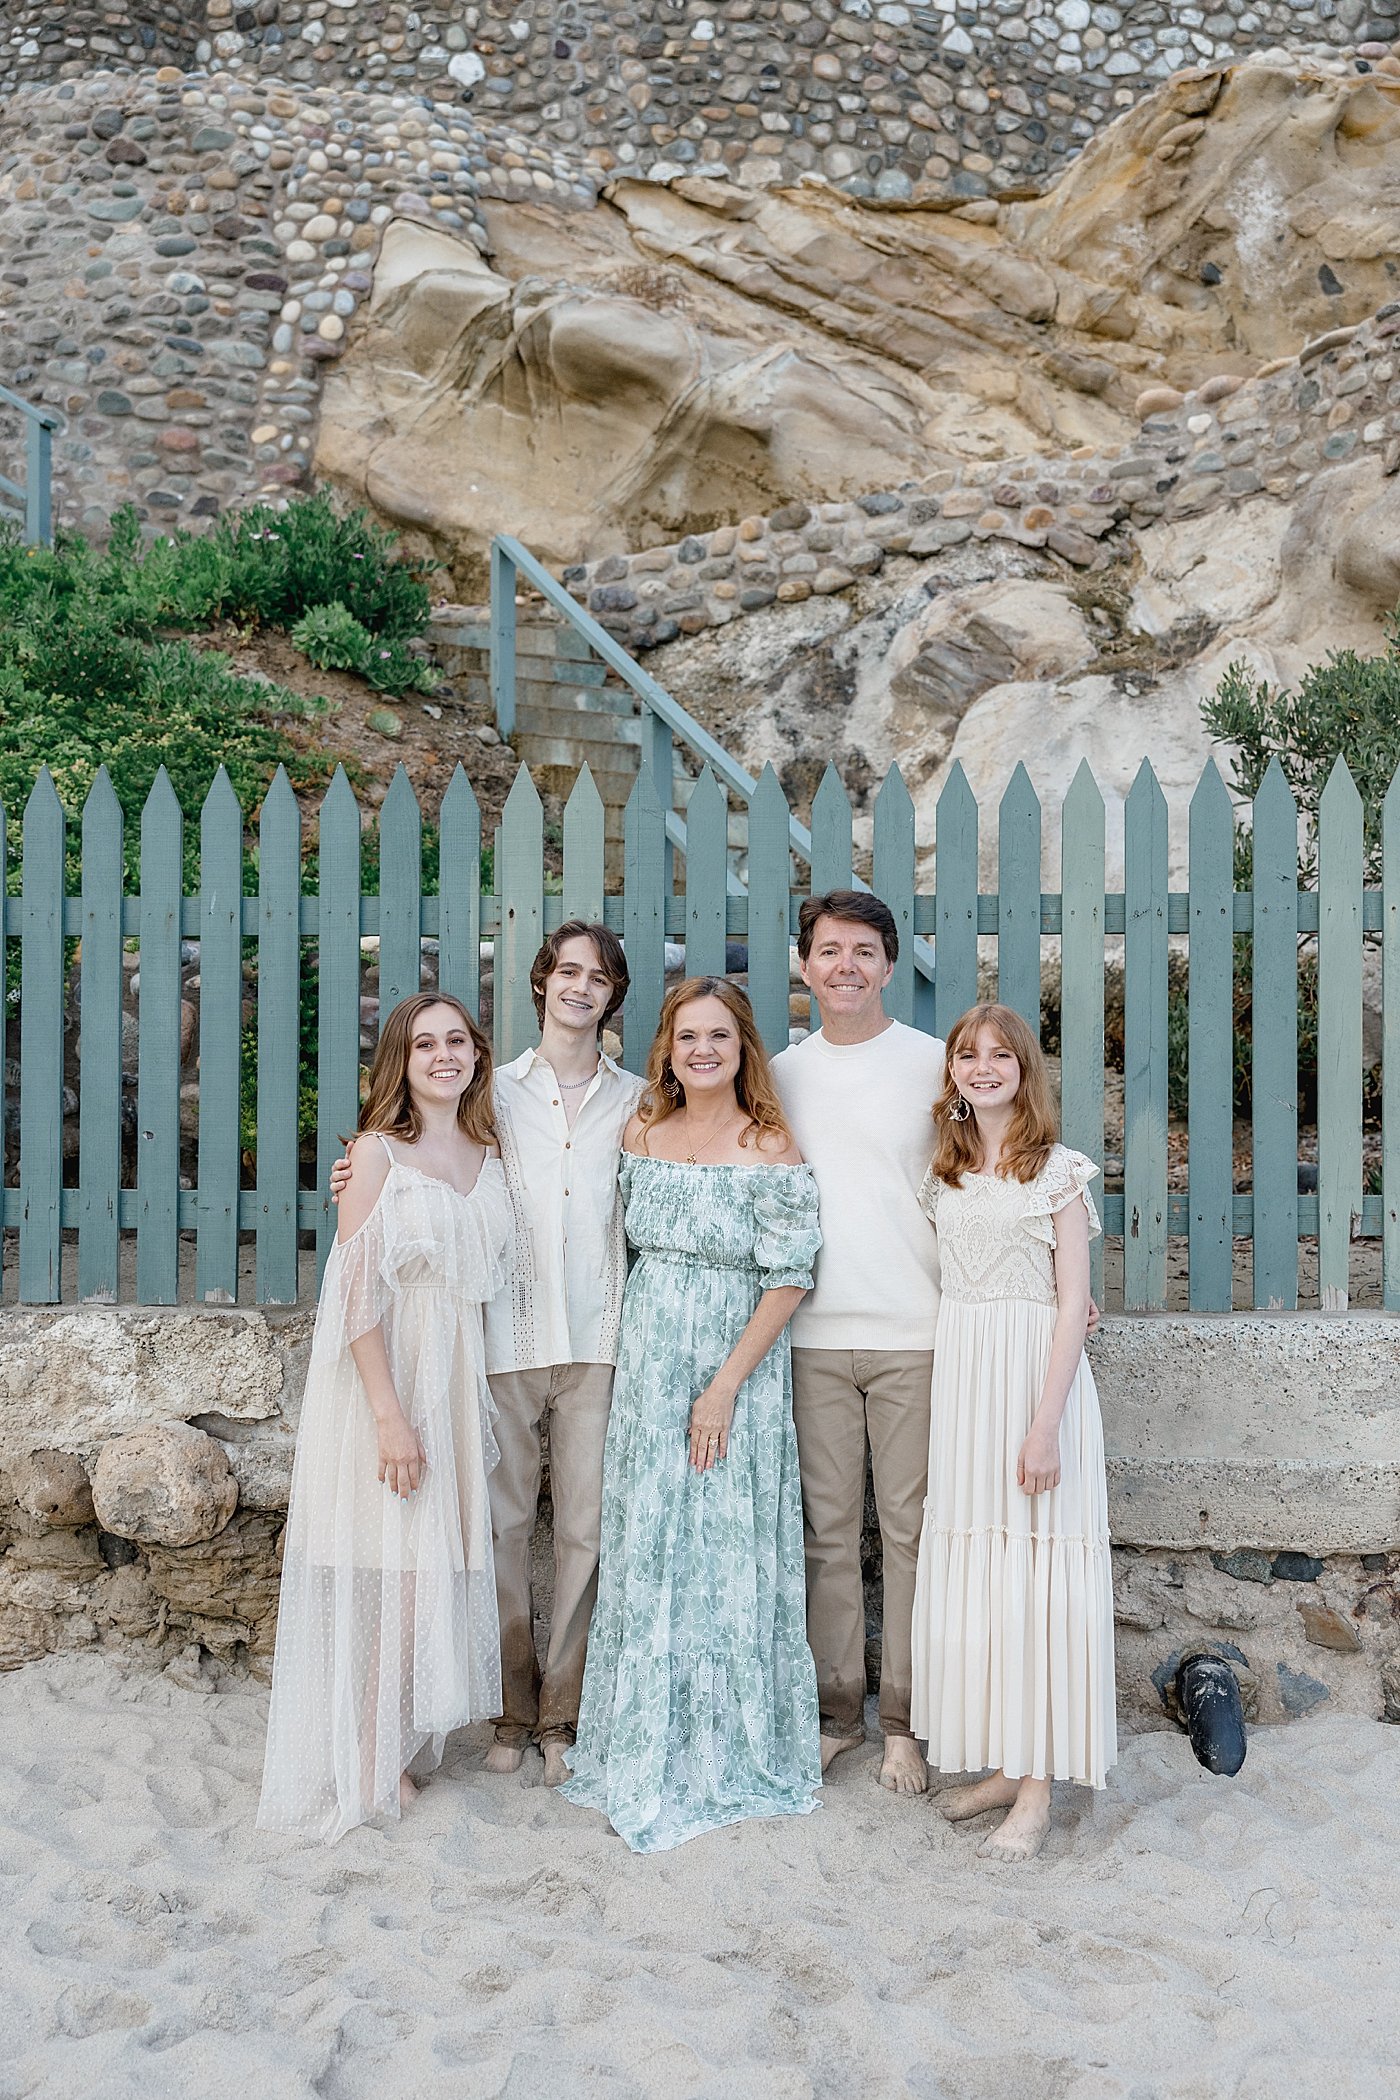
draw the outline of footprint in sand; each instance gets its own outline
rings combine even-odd
[[[147,1777],[146,1788],[149,1799],[167,1825],[177,1829],[203,1828],[224,1811],[240,1790],[238,1783],[214,1767],[185,1766],[177,1771],[155,1773]]]
[[[57,2025],[60,2032],[71,2038],[79,2039],[103,2032],[134,2029],[143,2025],[150,2019],[152,2009],[148,2001],[135,1994],[95,1986],[71,1985],[60,1996],[56,2010]]]

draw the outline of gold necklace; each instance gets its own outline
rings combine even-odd
[[[700,1152],[706,1150],[731,1129],[741,1118],[733,1117],[716,1133],[709,1139],[703,1142],[699,1148]],[[692,1165],[700,1163],[697,1151],[693,1149],[686,1153],[685,1162]],[[688,1114],[686,1120],[686,1135],[688,1140]]]

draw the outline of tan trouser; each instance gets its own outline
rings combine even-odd
[[[933,1352],[792,1349],[793,1405],[803,1496],[809,1642],[816,1664],[822,1733],[850,1738],[864,1735],[865,1615],[860,1556],[868,1439],[883,1552],[883,1628],[879,1699],[879,1721],[886,1736],[910,1736],[911,1628],[917,1562],[927,1478]]]
[[[584,1363],[493,1374],[488,1381],[499,1414],[495,1431],[501,1459],[489,1478],[501,1644],[503,1711],[495,1729],[498,1742],[519,1744],[531,1738],[573,1741],[577,1723],[589,1626],[595,1602],[599,1559],[603,1456],[614,1372],[610,1364]],[[550,1442],[555,1584],[546,1662],[542,1677],[535,1648],[532,1549],[541,1482],[541,1433],[547,1418]]]

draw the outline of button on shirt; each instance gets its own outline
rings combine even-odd
[[[567,1097],[550,1065],[533,1049],[497,1071],[493,1100],[514,1224],[507,1285],[485,1309],[487,1372],[524,1370],[569,1363],[615,1362],[626,1267],[626,1242],[617,1178],[622,1136],[642,1091],[642,1081],[602,1055],[570,1129],[564,1104]]]

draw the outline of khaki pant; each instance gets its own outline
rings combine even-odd
[[[614,1372],[610,1364],[584,1363],[493,1374],[488,1381],[499,1414],[495,1431],[501,1459],[489,1479],[501,1643],[503,1710],[496,1729],[497,1741],[517,1745],[531,1738],[573,1741],[577,1724],[589,1625],[595,1603],[599,1560],[603,1456]],[[548,1420],[555,1561],[555,1585],[546,1663],[541,1676],[535,1647],[532,1550],[541,1482],[541,1433]]]
[[[857,1351],[793,1348],[793,1415],[798,1443],[804,1512],[809,1640],[816,1667],[823,1734],[852,1738],[864,1736],[865,1615],[860,1556],[868,1439],[883,1552],[883,1628],[878,1717],[885,1736],[910,1736],[911,1623],[929,1452],[932,1351]]]

